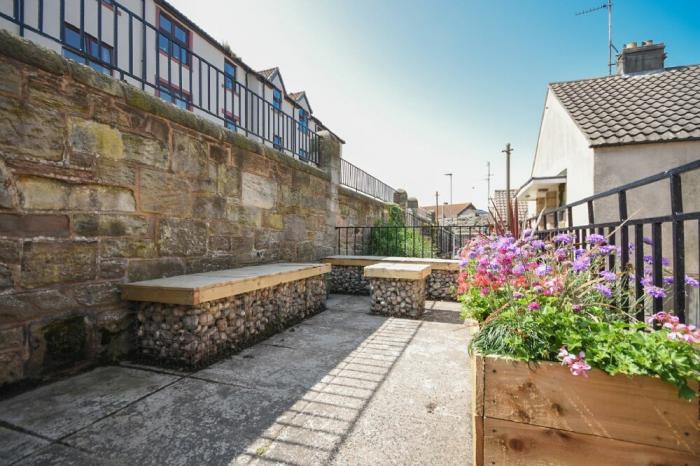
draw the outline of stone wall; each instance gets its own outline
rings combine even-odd
[[[0,384],[41,377],[122,355],[134,347],[134,311],[120,301],[118,283],[253,264],[281,261],[312,261],[334,252],[336,223],[373,222],[385,211],[382,203],[339,189],[341,142],[328,132],[321,136],[321,167],[312,167],[165,103],[137,89],[0,31],[0,290]]]

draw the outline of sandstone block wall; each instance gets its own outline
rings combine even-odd
[[[262,263],[282,261],[311,261],[333,253],[336,224],[344,224],[346,217],[372,223],[383,214],[385,204],[339,190],[340,142],[327,132],[321,139],[321,167],[310,166],[167,104],[145,93],[0,31],[0,385],[28,378],[36,378],[125,354],[135,347],[135,312],[119,299],[118,283]]]

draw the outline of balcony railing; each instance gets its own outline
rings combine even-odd
[[[393,202],[394,194],[396,190],[383,182],[342,158],[341,161],[341,184],[342,184],[352,189],[367,195],[386,202]]]
[[[141,0],[143,10],[139,13],[114,0],[67,0],[35,1],[15,0],[12,15],[0,12],[0,17],[18,26],[20,36],[27,36],[29,32],[60,45],[65,56],[88,65],[99,71],[138,86],[178,106],[212,118],[231,130],[260,139],[292,157],[319,165],[318,135],[308,124],[283,111],[278,104],[269,102],[256,92],[235,80],[221,68],[178,41],[177,32],[171,36],[145,19],[145,0]],[[73,18],[79,18],[78,24],[67,24],[66,14]],[[86,24],[96,25],[96,33],[86,31]],[[59,19],[54,16],[57,4]],[[66,10],[66,2],[70,2],[71,8]],[[79,12],[72,7],[79,3]]]

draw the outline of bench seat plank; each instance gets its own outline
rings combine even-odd
[[[431,272],[431,266],[427,264],[412,264],[390,263],[380,263],[364,267],[364,276],[368,278],[400,279],[403,280],[421,280],[426,278]]]
[[[330,272],[331,268],[330,264],[310,264],[283,263],[279,264],[266,264],[239,268],[177,276],[137,282],[122,285],[122,295],[123,299],[135,301],[145,301],[172,304],[195,305],[214,300],[232,296],[293,281],[304,279]]]

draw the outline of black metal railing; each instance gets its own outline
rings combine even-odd
[[[340,255],[371,255],[409,257],[447,258],[456,258],[459,250],[470,240],[478,235],[487,234],[489,230],[488,226],[448,226],[425,225],[421,226],[364,226],[336,227],[336,253]]]
[[[0,18],[18,25],[20,37],[30,32],[61,45],[64,55],[88,65],[104,73],[138,86],[176,105],[214,119],[229,129],[258,138],[290,156],[318,165],[319,161],[318,134],[310,128],[308,119],[300,120],[284,112],[279,102],[270,102],[253,90],[235,80],[235,74],[225,73],[223,68],[224,56],[220,67],[196,53],[184,41],[178,41],[177,34],[171,35],[146,20],[146,1],[141,0],[142,11],[138,13],[114,0],[75,0],[66,12],[66,0],[25,2],[25,0],[15,0],[12,15],[0,12]],[[59,19],[45,13],[45,7],[58,3]],[[69,24],[66,20],[67,12],[71,18],[79,17],[78,24]],[[86,31],[86,21],[96,25],[96,31]],[[49,22],[58,20],[58,28]],[[79,12],[72,7],[79,2]],[[60,31],[59,36],[54,35],[56,30]],[[119,53],[126,47],[127,53]],[[190,37],[196,32],[189,30]]]
[[[560,233],[573,234],[576,242],[583,245],[590,234],[605,235],[609,244],[619,246],[619,255],[609,258],[606,268],[622,274],[621,286],[632,291],[637,303],[643,303],[636,309],[632,309],[639,320],[645,317],[643,272],[645,267],[651,272],[652,284],[657,287],[664,287],[664,272],[672,272],[672,292],[665,302],[663,297],[651,298],[650,308],[655,312],[662,311],[671,299],[674,313],[685,323],[687,315],[686,293],[689,289],[686,283],[686,260],[689,250],[696,258],[700,267],[700,212],[697,207],[700,182],[700,159],[692,162],[583,199],[549,211],[540,218],[527,221],[537,236],[549,238]],[[587,221],[579,225],[575,220],[577,208]],[[692,202],[696,206],[691,212],[683,211],[687,202]],[[691,196],[684,196],[682,179],[688,180],[686,192]],[[696,229],[695,242],[685,232]],[[596,221],[596,217],[613,215],[613,219]],[[664,215],[648,215],[660,209],[667,211]],[[670,251],[671,260],[667,262],[663,256]],[[629,208],[633,200],[637,207],[634,212]],[[700,299],[698,299],[696,313],[700,316]],[[671,234],[664,243],[664,230]],[[639,189],[646,189],[646,195],[641,195]],[[629,310],[629,302],[620,303]]]
[[[386,202],[393,202],[394,194],[396,190],[378,179],[371,175],[344,159],[341,159],[341,184],[362,193]]]

